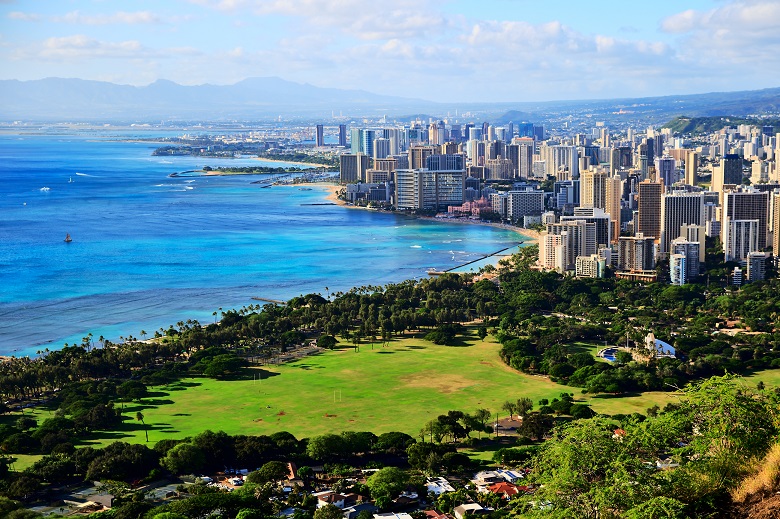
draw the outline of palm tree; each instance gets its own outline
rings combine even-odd
[[[149,441],[148,436],[148,430],[145,425],[144,418],[144,416],[139,410],[136,414],[136,420],[141,422],[143,424],[146,440],[147,443]]]

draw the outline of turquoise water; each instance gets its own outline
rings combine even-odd
[[[283,299],[311,292],[342,291],[356,285],[379,284],[424,277],[427,269],[447,270],[518,242],[518,235],[502,229],[424,221],[396,215],[317,204],[325,202],[326,189],[299,190],[295,187],[261,188],[250,183],[258,176],[168,178],[170,173],[210,166],[259,164],[257,160],[151,156],[155,143],[122,142],[94,135],[0,135],[0,354],[31,355],[42,349],[80,341],[88,332],[115,340],[122,336],[135,336],[190,319],[211,322],[213,311],[255,303],[251,297]],[[66,232],[74,242],[64,243]]]

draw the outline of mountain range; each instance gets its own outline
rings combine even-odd
[[[288,81],[275,77],[247,78],[232,85],[210,85],[185,86],[166,80],[159,80],[147,86],[120,85],[107,82],[77,79],[51,78],[30,81],[0,80],[0,119],[67,120],[157,120],[161,119],[184,120],[247,120],[277,116],[281,114],[326,113],[357,110],[378,113],[383,109],[408,109],[432,105],[426,101],[374,94],[366,91],[325,88]]]
[[[780,113],[780,88],[746,91],[636,98],[568,101],[483,103],[474,100],[457,104],[375,94],[367,91],[318,87],[284,80],[277,77],[247,78],[233,85],[210,85],[185,86],[166,80],[159,80],[146,86],[131,86],[91,80],[56,78],[26,81],[0,79],[0,120],[133,122],[174,121],[245,121],[273,119],[279,116],[312,119],[323,119],[342,113],[346,116],[379,118],[385,115],[393,118],[410,113],[436,114],[440,117],[457,109],[478,114],[476,118],[500,124],[508,122],[556,120],[569,114],[586,114],[599,120],[631,117],[644,122],[662,124],[677,116],[697,117],[722,115],[739,116]]]

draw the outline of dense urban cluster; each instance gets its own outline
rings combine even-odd
[[[504,221],[524,227],[541,228],[539,266],[584,277],[604,277],[608,268],[621,278],[650,282],[660,278],[682,286],[707,271],[705,256],[708,238],[720,241],[733,284],[764,279],[772,257],[769,251],[778,250],[780,211],[780,169],[777,165],[780,142],[773,125],[757,121],[731,125],[720,117],[717,131],[696,134],[675,132],[672,128],[686,129],[683,117],[661,128],[611,130],[601,122],[577,134],[559,129],[548,134],[543,126],[527,123],[487,124],[432,122],[380,129],[358,128],[350,129],[349,152],[341,155],[340,181],[347,184],[345,196],[348,201],[441,216]],[[347,149],[347,128],[339,126],[339,145]],[[321,125],[317,127],[318,145],[323,146]]]

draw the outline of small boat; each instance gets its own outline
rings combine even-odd
[[[41,193],[42,192],[46,192],[50,191],[50,188],[48,187],[44,187],[40,188]]]
[[[69,243],[73,242],[72,241],[72,239],[69,233],[66,233],[66,239],[65,237],[64,242]]]
[[[69,179],[69,183],[73,183],[73,180],[71,176]]]

